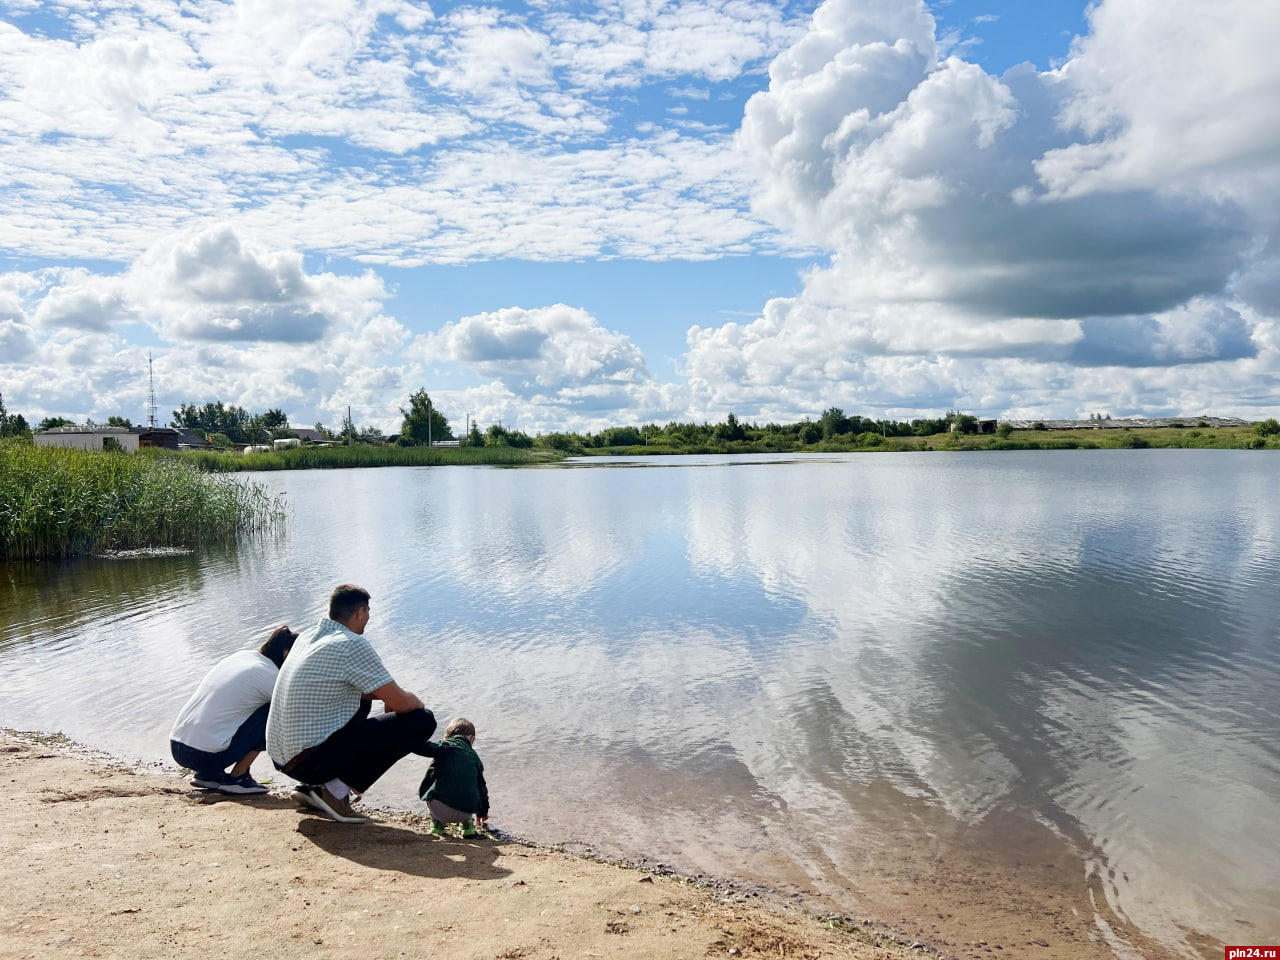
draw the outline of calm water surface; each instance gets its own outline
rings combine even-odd
[[[167,760],[167,727],[200,676],[227,652],[261,642],[276,624],[310,625],[336,582],[358,582],[374,593],[370,636],[400,683],[418,692],[442,719],[464,713],[477,723],[498,825],[543,840],[588,842],[608,853],[650,855],[685,870],[738,875],[816,894],[848,910],[874,880],[919,875],[920,863],[1005,847],[1011,864],[1037,857],[1046,838],[1074,849],[1115,915],[1185,953],[1192,931],[1220,944],[1280,942],[1280,512],[1275,493],[1280,460],[1261,452],[1137,451],[587,460],[547,468],[402,468],[259,475],[292,504],[287,530],[232,551],[132,560],[89,559],[63,567],[0,567],[0,724],[52,730],[123,755]],[[407,760],[375,788],[374,801],[410,807],[421,769]]]

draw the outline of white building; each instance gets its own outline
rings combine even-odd
[[[61,427],[34,434],[33,439],[36,446],[72,448],[95,452],[114,449],[129,452],[138,451],[140,444],[140,435],[124,427],[104,426],[91,428],[83,427]]]

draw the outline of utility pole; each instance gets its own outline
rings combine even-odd
[[[156,426],[157,406],[154,388],[154,383],[153,360],[150,350],[148,354],[149,378],[150,385],[149,390],[148,421],[149,428],[154,430]]]

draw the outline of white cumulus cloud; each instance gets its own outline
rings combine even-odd
[[[1258,364],[1262,319],[1276,302],[1275,216],[1280,184],[1280,70],[1257,46],[1280,34],[1280,16],[1246,0],[1217,4],[1103,0],[1091,10],[1091,30],[1061,69],[1042,74],[1025,64],[998,78],[956,57],[937,61],[934,24],[921,2],[828,0],[815,12],[809,33],[772,63],[769,87],[749,100],[737,141],[757,169],[756,209],[831,252],[829,265],[810,272],[800,296],[769,304],[753,324],[691,329],[686,371],[709,413],[726,403],[788,405],[784,396],[841,399],[887,410],[969,403],[998,414],[1020,401],[1009,393],[1014,370],[1057,386],[1058,405],[1081,405],[1100,387],[1083,368],[1121,366],[1142,388],[1123,394],[1118,376],[1101,393],[1117,403],[1168,409],[1182,401],[1174,392],[1161,396],[1161,368],[1197,364]],[[1228,21],[1234,25],[1206,39],[1202,25]]]

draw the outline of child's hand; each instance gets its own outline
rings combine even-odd
[[[477,826],[481,829],[487,831],[488,827],[488,817],[478,817],[477,815],[476,820]]]

